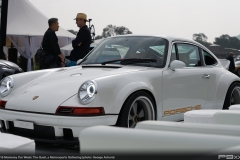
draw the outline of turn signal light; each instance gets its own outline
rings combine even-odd
[[[101,115],[105,114],[104,108],[102,107],[93,107],[89,108],[83,107],[73,107],[63,106],[59,106],[56,111],[56,114],[62,114],[77,115]]]
[[[0,99],[0,108],[5,108],[7,101],[1,101]]]
[[[88,108],[74,108],[73,111],[72,115],[73,114],[102,114],[103,112],[103,108],[90,108],[92,109]]]

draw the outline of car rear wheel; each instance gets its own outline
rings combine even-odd
[[[155,104],[153,100],[149,94],[145,92],[141,91],[140,91],[133,94],[128,98],[124,104],[122,109],[118,118],[117,124],[116,125],[121,127],[134,128],[138,122],[148,120],[155,120],[155,113],[154,106]]]
[[[236,73],[238,77],[239,75],[240,77],[240,69],[238,69]]]
[[[236,82],[232,84],[229,88],[226,95],[224,104],[223,109],[229,109],[229,106],[236,104],[240,104],[240,83],[238,82]]]

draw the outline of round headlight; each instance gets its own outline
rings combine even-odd
[[[95,97],[95,95],[97,92],[97,85],[95,81],[87,81],[85,82],[81,85],[79,89],[78,94],[80,101],[81,104],[87,104],[91,102]]]
[[[11,77],[5,77],[5,78],[1,80],[0,85],[0,95],[1,97],[5,97],[5,96],[9,95],[13,87],[14,83],[13,78]]]

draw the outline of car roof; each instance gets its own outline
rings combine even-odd
[[[137,34],[129,34],[125,35],[119,35],[111,37],[107,37],[109,38],[122,37],[128,36],[130,37],[134,36],[135,38],[136,36],[143,37],[143,36],[148,37],[157,37],[164,38],[170,41],[174,41],[179,40],[183,41],[196,42],[196,41],[191,40],[183,38],[171,36],[165,35],[151,35]]]
[[[189,39],[177,37],[165,35],[147,35],[141,34],[143,35],[139,34],[130,34],[126,35],[119,35],[111,37],[106,38],[106,39],[111,38],[119,37],[123,37],[127,36],[131,37],[135,36],[134,37],[138,36],[141,37],[145,36],[146,37],[158,37],[166,39],[170,42],[178,41],[182,41],[196,44],[203,48],[204,49],[209,52],[211,52],[210,50],[201,44],[195,41]]]

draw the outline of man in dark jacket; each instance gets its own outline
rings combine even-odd
[[[55,33],[57,30],[58,32],[59,26],[58,19],[56,18],[52,18],[48,20],[49,27],[45,33],[43,37],[42,46],[45,52],[47,53],[43,58],[40,65],[40,69],[57,68],[65,65],[64,62],[64,57],[61,53],[60,48],[58,43],[58,39]]]
[[[233,73],[235,70],[234,56],[234,53],[232,52],[230,52],[229,56],[225,59],[228,59],[230,61],[229,70],[229,71]]]
[[[77,21],[76,22],[77,26],[80,28],[79,32],[77,34],[76,40],[75,38],[72,42],[72,44],[73,50],[71,51],[69,59],[72,61],[76,62],[80,59],[81,59],[87,55],[90,50],[91,38],[90,30],[89,29],[86,24],[87,20],[87,15],[83,13],[78,13],[75,19],[73,19]]]

